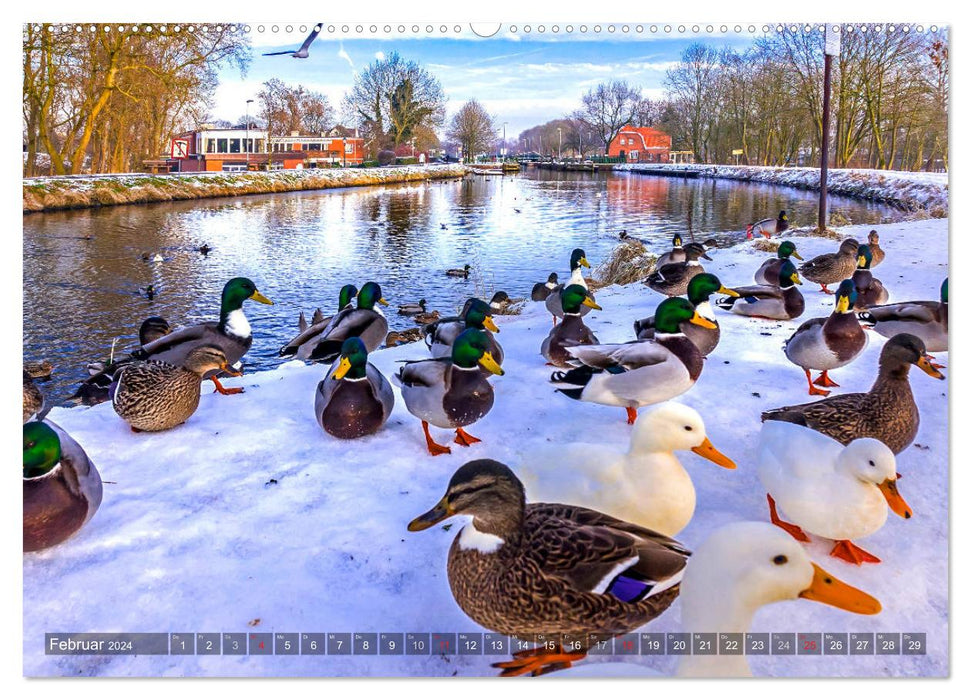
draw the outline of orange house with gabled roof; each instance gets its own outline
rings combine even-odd
[[[659,130],[647,127],[640,127],[624,126],[610,143],[607,155],[611,157],[624,159],[628,162],[666,163],[670,161],[670,153],[672,142],[671,136]]]

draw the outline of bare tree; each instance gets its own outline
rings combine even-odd
[[[490,114],[481,103],[474,99],[465,103],[453,117],[446,133],[447,140],[460,144],[465,161],[470,162],[479,154],[485,151],[496,142],[496,118]]]
[[[640,89],[632,87],[625,81],[613,81],[608,83],[601,83],[586,93],[582,98],[582,107],[575,115],[592,128],[605,152],[612,141],[623,127],[634,121],[641,99]]]

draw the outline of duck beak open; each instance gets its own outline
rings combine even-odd
[[[845,313],[849,310],[850,306],[850,302],[849,297],[841,295],[837,300],[836,307],[836,311],[840,313]]]
[[[739,293],[732,289],[730,289],[722,285],[718,291],[718,293],[724,294],[730,297],[738,298],[740,296]]]
[[[352,366],[350,360],[346,357],[341,357],[340,363],[332,376],[334,380],[338,380],[343,379]]]
[[[944,375],[936,368],[929,357],[925,355],[922,355],[916,364],[923,371],[930,376],[941,380],[945,379]]]
[[[711,321],[703,317],[696,312],[690,320],[690,322],[707,329],[716,329],[717,325]]]
[[[490,352],[485,352],[479,362],[480,365],[492,373],[500,376],[504,375],[504,371],[494,358]]]
[[[875,598],[864,592],[840,580],[817,565],[813,563],[814,574],[810,586],[799,594],[800,598],[823,603],[857,614],[871,615],[879,613],[882,609],[880,602]]]
[[[388,306],[389,304],[389,302],[387,301],[382,297],[378,299],[378,303],[383,304],[381,305]]]
[[[590,265],[585,256],[579,259],[579,264],[584,267],[590,268]]]
[[[589,297],[585,297],[582,303],[582,305],[589,307],[596,310],[602,310],[602,307],[599,305]]]
[[[896,479],[887,479],[878,486],[892,511],[899,516],[908,519],[912,517],[913,513],[909,506],[900,494],[896,483]]]
[[[273,305],[272,301],[257,290],[256,289],[249,298],[257,302],[268,305]]]
[[[431,527],[455,514],[448,502],[447,497],[443,497],[432,509],[412,520],[409,524],[407,529],[412,532],[422,531]]]
[[[718,465],[727,469],[736,469],[736,464],[729,458],[716,449],[707,436],[700,445],[690,448],[693,452]]]
[[[497,333],[501,331],[496,324],[491,316],[486,316],[483,321],[483,326],[488,330]]]

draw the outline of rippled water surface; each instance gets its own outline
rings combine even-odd
[[[399,330],[414,324],[395,313],[396,304],[426,299],[430,308],[454,313],[471,294],[488,298],[498,288],[520,298],[553,270],[567,275],[571,249],[582,246],[594,267],[616,246],[621,229],[662,249],[676,230],[700,237],[741,238],[746,224],[786,209],[795,227],[815,222],[816,194],[790,188],[708,179],[689,180],[628,174],[593,175],[531,171],[517,176],[481,177],[426,183],[114,207],[24,216],[24,359],[46,358],[55,364],[54,378],[43,389],[57,401],[63,400],[83,377],[86,362],[106,358],[116,337],[120,348],[130,347],[145,316],[162,315],[175,326],[218,317],[221,287],[231,276],[249,276],[276,304],[270,307],[248,302],[245,309],[254,329],[254,346],[245,358],[248,371],[276,366],[278,349],[295,334],[298,314],[320,306],[330,314],[342,284],[378,280],[389,303],[389,324]],[[891,206],[831,196],[831,207],[855,223],[877,223],[901,217]],[[469,279],[447,277],[443,270],[468,263],[473,267]],[[150,302],[139,290],[152,283],[158,295]],[[142,252],[162,255],[163,262],[144,262]],[[206,258],[196,251],[204,242],[214,249]]]

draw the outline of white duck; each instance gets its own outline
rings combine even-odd
[[[886,523],[888,506],[899,516],[910,519],[912,511],[896,489],[896,458],[885,444],[873,438],[856,439],[845,446],[826,435],[796,424],[768,420],[761,429],[758,461],[759,476],[767,491],[772,522],[802,541],[809,541],[803,530],[837,541],[830,554],[851,563],[880,562],[878,558],[854,545],[851,540],[874,534]],[[782,522],[776,510],[776,503],[793,522]]]
[[[682,628],[690,632],[747,633],[756,613],[763,605],[802,598],[831,605],[854,613],[870,615],[880,613],[881,606],[878,600],[836,578],[811,561],[801,545],[785,533],[765,522],[736,522],[717,529],[696,549],[689,560],[682,579],[680,596]],[[683,656],[677,670],[677,676],[711,677],[752,676],[745,655]]]
[[[693,408],[677,403],[664,403],[644,413],[633,427],[629,450],[625,451],[602,444],[577,443],[526,456],[519,474],[531,497],[546,502],[568,503],[594,509],[670,536],[675,536],[688,525],[695,511],[696,495],[691,478],[674,454],[675,450],[690,450],[723,467],[734,470],[735,463],[716,449],[707,436],[702,418]]]

